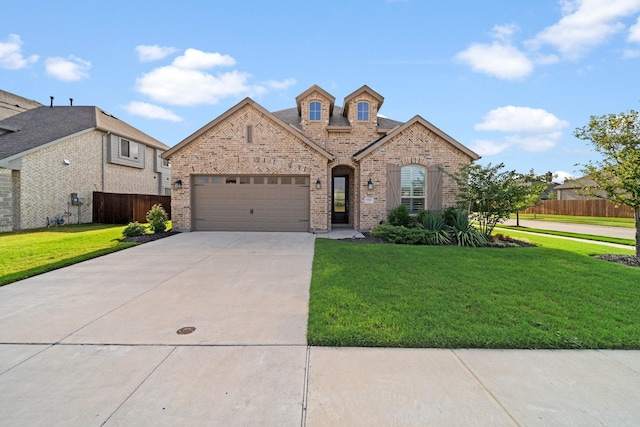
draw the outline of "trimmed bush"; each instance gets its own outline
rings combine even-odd
[[[391,210],[388,216],[388,224],[395,226],[403,226],[408,228],[414,226],[414,221],[409,212],[406,206],[401,204],[397,207]]]
[[[168,220],[168,215],[164,209],[161,204],[156,204],[152,206],[151,210],[147,212],[146,218],[149,224],[151,230],[155,233],[163,233],[166,229],[166,224]]]
[[[131,237],[141,236],[145,234],[147,230],[146,226],[145,226],[141,224],[136,221],[136,222],[129,223],[125,228],[124,228],[122,233],[124,238]]]

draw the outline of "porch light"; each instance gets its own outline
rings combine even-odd
[[[173,189],[176,190],[180,190],[182,187],[182,181],[180,178],[173,183]]]
[[[368,181],[367,186],[368,190],[373,190],[374,186],[373,181],[372,183],[371,177]]]
[[[318,178],[316,182],[316,189],[321,189],[321,182],[319,178]]]

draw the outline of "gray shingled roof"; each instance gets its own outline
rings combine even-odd
[[[272,113],[278,118],[286,123],[294,126],[299,129],[301,129],[300,122],[300,116],[298,115],[298,111],[296,107],[278,111]],[[335,106],[331,118],[330,116],[329,126],[350,126],[348,119],[342,115],[343,107]],[[378,116],[378,126],[384,129],[390,129],[403,124],[403,122],[401,122]]]
[[[0,89],[0,120],[4,119],[28,110],[42,106],[42,104],[36,101],[28,99]]]
[[[94,106],[63,106],[50,108],[44,106],[29,110],[0,121],[0,129],[5,129],[10,131],[0,135],[0,159],[4,159],[58,140],[83,131],[97,129],[111,132],[115,134],[152,147],[166,150],[170,147]]]

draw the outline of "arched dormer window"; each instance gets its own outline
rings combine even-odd
[[[357,121],[369,121],[369,103],[367,102],[358,102],[357,105]]]
[[[312,121],[320,121],[321,119],[321,114],[322,106],[321,102],[317,101],[312,101],[309,105],[309,120]]]

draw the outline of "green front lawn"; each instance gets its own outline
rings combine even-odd
[[[538,247],[501,249],[367,244],[317,239],[311,287],[308,329],[309,345],[465,348],[640,348],[640,269],[594,259],[589,256],[598,253],[616,253],[633,254],[633,251],[542,236],[525,235],[510,231],[505,233],[534,242]]]
[[[0,286],[29,277],[129,247],[136,243],[125,243],[121,242],[123,226],[117,225],[111,225],[89,224],[90,225],[65,225],[65,226],[13,232],[0,233]]]
[[[605,226],[614,226],[630,228],[635,228],[635,218],[594,217],[584,216],[557,215],[541,214],[524,214],[520,213],[519,216],[520,220],[530,220],[567,223],[582,224]],[[516,215],[512,214],[511,219],[515,220]]]

